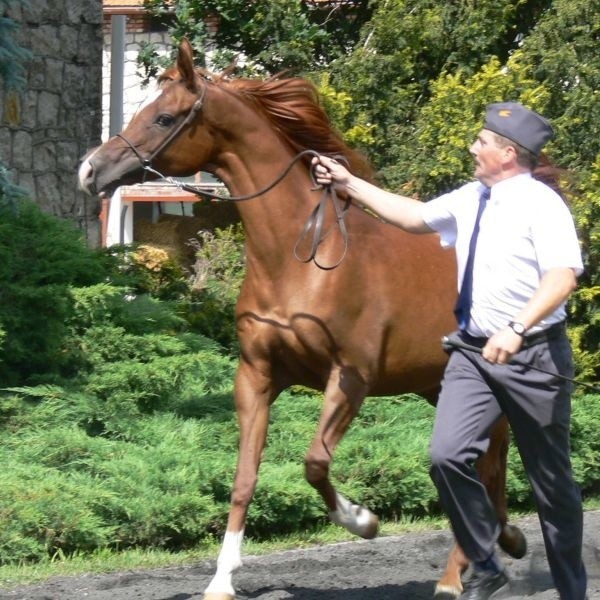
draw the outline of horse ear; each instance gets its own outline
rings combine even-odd
[[[185,37],[181,42],[179,48],[177,60],[177,67],[182,77],[190,91],[196,92],[196,83],[194,66],[193,61],[193,50],[191,44]]]

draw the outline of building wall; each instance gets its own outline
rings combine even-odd
[[[33,200],[49,213],[74,221],[84,231],[90,245],[98,245],[100,236],[98,199],[88,198],[77,190],[77,169],[80,158],[89,149],[99,144],[101,131],[102,65],[102,0],[33,0],[24,5],[9,2],[7,16],[19,23],[21,28],[15,39],[23,47],[31,51],[33,57],[26,66],[27,80],[26,88],[19,98],[16,111],[0,81],[0,159],[8,168],[13,182],[26,189]]]
[[[143,76],[138,72],[137,63],[137,56],[143,44],[152,43],[159,56],[163,57],[171,54],[173,43],[167,32],[166,25],[153,21],[152,17],[143,9],[143,0],[120,0],[111,2],[105,1],[105,8],[103,30],[104,35],[103,60],[102,140],[108,139],[109,129],[109,124],[111,73],[111,46],[112,42],[111,27],[113,15],[126,15],[123,96],[123,122],[125,127],[139,106],[156,87],[155,81],[150,81],[147,86],[143,86]],[[218,16],[207,17],[205,24],[209,33],[216,33],[218,26]]]
[[[143,76],[138,72],[137,57],[143,43],[153,43],[159,55],[164,55],[170,52],[172,45],[171,40],[166,31],[158,32],[150,31],[150,23],[148,18],[139,14],[131,14],[126,17],[124,59],[123,102],[123,122],[125,127],[147,95],[156,88],[155,82],[151,81],[146,87],[142,86]],[[112,41],[110,23],[110,15],[106,15],[104,23],[102,73],[102,140],[106,141],[109,136],[109,121],[111,82],[111,45]]]

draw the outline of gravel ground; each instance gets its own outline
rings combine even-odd
[[[431,600],[437,578],[441,574],[452,539],[449,531],[433,531],[334,544],[308,549],[286,551],[263,556],[246,556],[242,567],[235,576],[238,600]],[[214,573],[215,561],[211,560],[193,566],[70,577],[57,577],[40,584],[12,589],[0,589],[0,600],[201,600],[203,591]],[[528,517],[517,521],[528,537],[529,552],[520,560],[505,559],[512,582],[509,589],[493,596],[499,600],[515,600],[525,598],[556,600],[559,595],[552,589],[537,517]],[[584,555],[589,577],[589,600],[600,600],[600,511],[588,511],[585,515]]]

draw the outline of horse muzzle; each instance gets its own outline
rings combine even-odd
[[[88,195],[111,196],[118,186],[143,182],[145,172],[135,157],[126,157],[110,165],[103,165],[98,149],[94,149],[83,158],[78,171],[78,184],[80,189]],[[155,177],[147,177],[148,180]]]

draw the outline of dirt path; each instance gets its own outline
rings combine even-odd
[[[304,550],[292,550],[260,557],[248,556],[235,578],[239,600],[431,600],[435,583],[452,542],[449,531],[436,531],[330,545]],[[14,590],[0,589],[0,600],[199,600],[214,571],[215,561],[206,561],[194,566],[143,571],[132,571],[90,576],[55,578],[39,585],[22,587]],[[527,597],[542,600],[557,599],[549,575],[537,518],[529,517],[518,522],[529,540],[529,552],[521,561],[506,560],[512,580],[510,591],[500,594],[498,599],[515,600]],[[586,512],[584,552],[589,578],[589,600],[600,600],[600,511]]]

